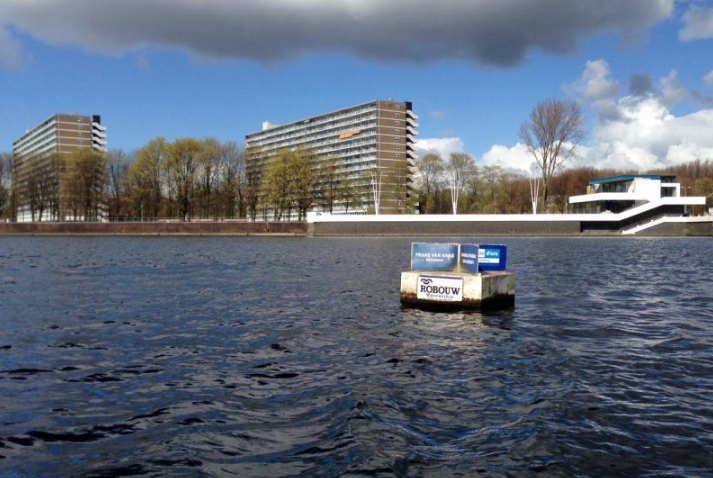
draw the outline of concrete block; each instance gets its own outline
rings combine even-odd
[[[513,307],[515,294],[515,274],[508,272],[493,272],[477,274],[471,274],[455,272],[436,272],[409,271],[401,273],[401,302],[406,305],[423,306],[436,309],[488,309]],[[440,289],[431,287],[435,284],[440,285]],[[454,293],[458,287],[462,287],[460,291]]]

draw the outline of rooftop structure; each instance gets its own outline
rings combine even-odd
[[[13,143],[14,170],[13,179],[13,187],[17,196],[17,222],[57,220],[67,219],[61,210],[58,198],[61,178],[56,160],[58,154],[70,153],[79,149],[90,148],[106,153],[106,128],[101,123],[101,117],[97,115],[89,116],[82,116],[75,114],[55,114],[24,134]]]
[[[399,102],[391,100],[377,100],[279,126],[264,121],[262,131],[246,135],[246,146],[249,152],[247,162],[248,174],[255,174],[263,169],[269,159],[284,149],[306,148],[315,154],[318,159],[313,166],[318,180],[326,170],[339,179],[339,190],[359,199],[350,205],[350,200],[338,198],[328,204],[320,199],[319,191],[315,191],[317,200],[312,210],[332,212],[365,212],[371,210],[377,213],[398,213],[409,212],[410,182],[415,171],[414,162],[416,158],[415,140],[418,124],[410,102]]]

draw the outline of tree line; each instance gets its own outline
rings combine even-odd
[[[417,164],[420,174],[418,185],[420,213],[425,214],[488,214],[521,214],[532,213],[531,177],[523,173],[508,171],[497,165],[476,165],[475,161],[464,153],[453,153],[446,160],[437,154],[431,153],[422,157]],[[537,206],[539,211],[551,213],[569,213],[568,197],[584,194],[591,180],[620,175],[631,174],[675,175],[682,188],[682,194],[708,197],[706,208],[713,208],[713,160],[698,159],[691,162],[662,169],[654,169],[643,172],[634,170],[601,169],[588,166],[571,166],[554,172],[548,179],[547,201],[540,195]]]
[[[179,220],[268,219],[281,220],[304,219],[308,209],[315,205],[330,212],[337,203],[348,211],[366,201],[358,188],[361,177],[355,178],[348,174],[336,158],[319,158],[309,149],[284,150],[269,158],[258,168],[249,169],[247,158],[260,152],[246,149],[232,141],[221,142],[213,138],[202,139],[182,138],[170,142],[159,136],[131,154],[118,149],[105,153],[87,148],[64,154],[53,154],[36,163],[33,167],[25,168],[26,174],[16,178],[25,187],[13,189],[13,156],[9,153],[0,154],[0,212],[3,217],[12,219],[18,210],[28,211],[34,221],[51,220],[74,220],[93,221],[103,217],[112,220],[142,220],[175,219]]]

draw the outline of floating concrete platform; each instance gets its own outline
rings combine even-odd
[[[456,272],[435,272],[410,271],[401,273],[401,302],[407,305],[449,309],[482,309],[505,308],[514,306],[515,294],[515,274],[508,272],[491,272],[476,274],[471,274]]]

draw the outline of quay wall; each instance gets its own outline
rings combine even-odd
[[[276,222],[238,222],[226,221],[224,222],[123,222],[101,223],[58,222],[36,223],[0,223],[0,235],[105,235],[128,236],[169,236],[192,235],[197,236],[226,235],[245,236],[250,235],[303,236],[307,235],[308,226],[304,223]]]
[[[602,228],[590,229],[589,224],[578,221],[432,221],[370,221],[366,220],[352,221],[340,221],[333,222],[323,221],[310,224],[310,235],[319,236],[346,236],[350,237],[367,236],[438,237],[451,236],[455,237],[474,236],[520,236],[524,237],[531,236],[541,237],[546,236],[601,236],[622,237],[618,230],[619,224],[602,224]],[[713,236],[713,221],[705,222],[683,222],[667,223],[639,232],[640,236],[682,237],[693,236]]]
[[[315,236],[432,236],[437,237],[454,236],[565,236],[580,235],[580,221],[565,222],[561,221],[554,222],[536,221],[504,221],[494,222],[476,221],[458,222],[444,221],[422,222],[393,222],[381,221],[377,222],[361,221],[353,222],[317,222],[312,225],[311,233]]]
[[[578,236],[583,235],[620,236],[616,230],[605,230],[590,231],[579,221],[431,221],[427,222],[391,221],[348,221],[307,223],[287,222],[226,222],[125,222],[103,223],[0,223],[0,235],[58,235],[161,236],[304,236],[345,236],[349,237],[370,236],[433,237],[456,236]],[[713,222],[674,222],[661,224],[639,232],[639,236],[679,237],[692,236],[704,236],[713,237]]]
[[[709,236],[713,237],[713,222],[696,222],[694,223],[665,223],[654,226],[641,232],[636,235],[645,236],[659,237],[674,236]]]

